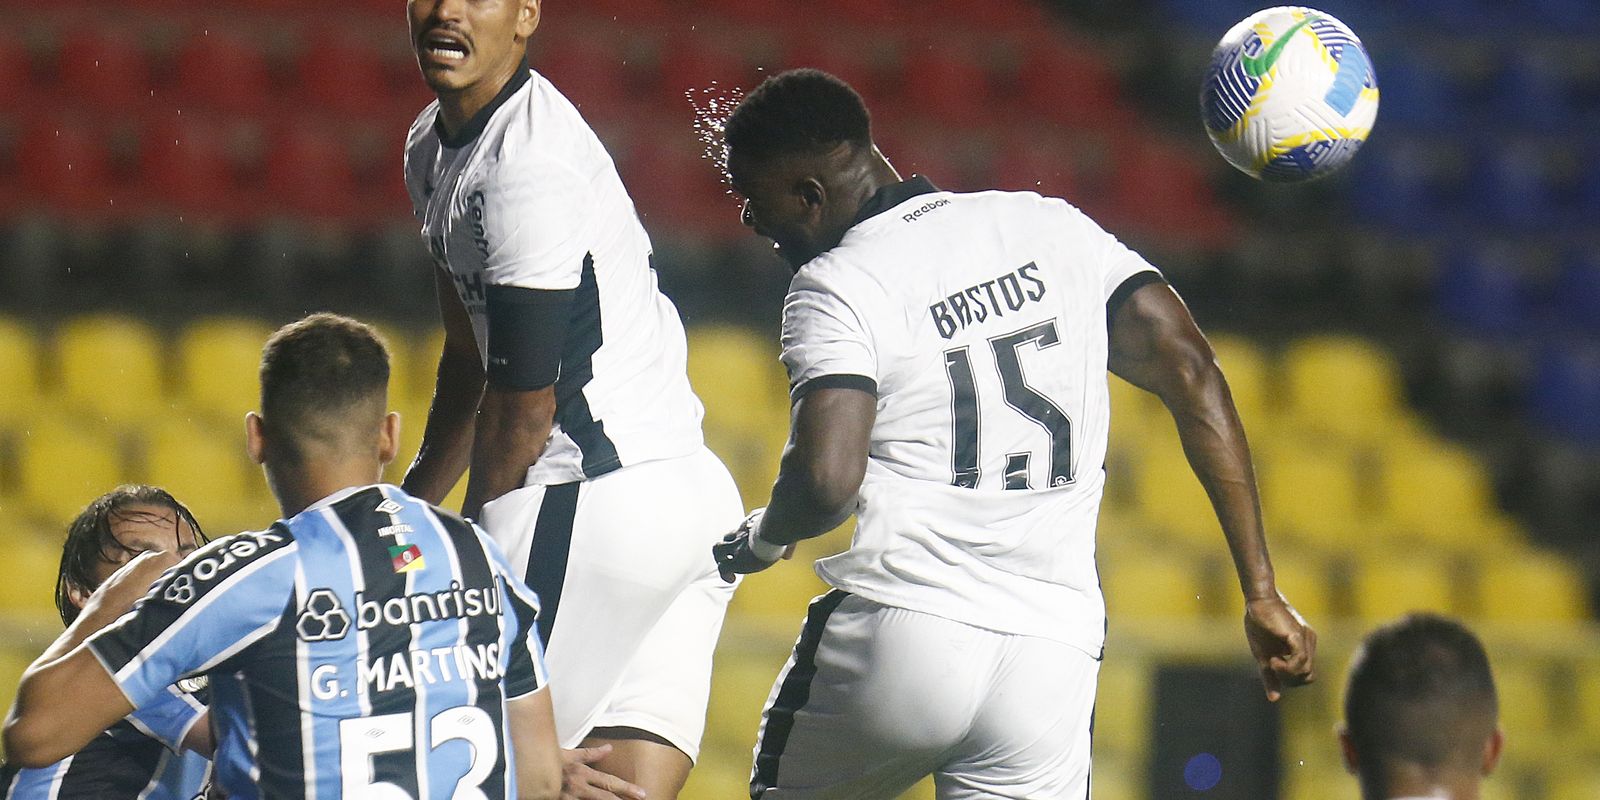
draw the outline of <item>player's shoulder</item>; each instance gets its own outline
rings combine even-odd
[[[409,126],[405,141],[405,153],[408,163],[412,160],[413,154],[425,147],[432,147],[437,145],[437,136],[435,123],[439,110],[439,102],[435,99],[422,109]]]

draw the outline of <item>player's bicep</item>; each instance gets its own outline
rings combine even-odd
[[[108,670],[86,645],[81,645],[65,656],[44,664],[35,664],[25,672],[5,727],[4,742],[9,759],[23,767],[40,768],[56,762],[80,749],[94,737],[131,712],[135,706],[119,687]]]
[[[1212,352],[1185,305],[1172,288],[1163,281],[1152,281],[1138,286],[1107,311],[1110,316],[1108,364],[1110,371],[1134,385],[1167,399],[1192,381],[1195,375],[1212,363]]]
[[[470,314],[456,288],[452,273],[442,265],[435,269],[435,286],[441,321],[445,333],[443,357],[464,362],[470,362],[475,365],[479,364],[479,356]]]
[[[864,477],[869,454],[871,430],[875,421],[876,395],[865,387],[847,385],[817,386],[826,382],[826,377],[811,381],[810,387],[795,403],[790,444],[784,455],[783,472],[802,480],[818,504],[830,508],[842,508],[856,496]]]

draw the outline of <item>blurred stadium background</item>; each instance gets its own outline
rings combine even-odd
[[[1096,719],[1095,798],[1355,798],[1331,735],[1351,644],[1365,627],[1418,607],[1461,614],[1483,631],[1498,673],[1509,751],[1486,796],[1498,800],[1592,800],[1600,796],[1600,635],[1593,619],[1600,550],[1600,209],[1600,8],[1588,0],[1321,0],[1366,40],[1384,94],[1374,137],[1347,172],[1317,185],[1269,187],[1235,174],[1208,148],[1195,100],[1211,44],[1260,3],[1226,0],[811,0],[548,0],[532,61],[579,104],[612,149],[656,244],[660,277],[690,326],[692,378],[707,408],[707,435],[752,505],[764,501],[786,433],[786,392],[773,341],[786,272],[743,228],[695,132],[693,103],[787,66],[817,65],[851,80],[868,98],[884,150],[903,172],[922,172],[947,189],[1027,188],[1067,197],[1163,267],[1214,339],[1253,440],[1280,585],[1322,632],[1322,680],[1271,710],[1259,697],[1237,622],[1240,606],[1221,537],[1159,403],[1114,380],[1115,420],[1099,555],[1112,621]],[[59,0],[46,4],[0,0],[11,22],[0,35],[0,488],[7,573],[0,585],[0,700],[7,702],[19,671],[59,627],[49,603],[65,521],[88,500],[121,480],[159,482],[190,504],[213,535],[265,524],[276,515],[262,481],[241,456],[241,414],[253,406],[255,357],[269,329],[312,309],[339,309],[379,322],[395,351],[393,394],[415,452],[439,344],[429,269],[398,175],[403,131],[429,96],[414,73],[400,0]],[[756,577],[739,592],[722,641],[704,755],[685,797],[741,797],[760,706],[819,581],[799,562]],[[1184,786],[1185,767],[1202,752],[1218,756],[1222,780],[1205,793]],[[812,558],[848,543],[842,530],[801,551]]]

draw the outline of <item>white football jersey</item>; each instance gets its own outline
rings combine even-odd
[[[1094,533],[1103,484],[1109,420],[1107,305],[1118,288],[1142,273],[1157,279],[1156,269],[1067,202],[1026,192],[949,193],[918,177],[880,190],[839,245],[803,266],[791,284],[783,316],[783,358],[796,394],[827,385],[876,387],[877,406],[854,540],[849,551],[817,562],[817,572],[831,585],[884,604],[907,608],[998,631],[1048,637],[1099,655],[1104,639],[1104,606],[1094,560]]]
[[[444,137],[436,124],[437,101],[422,111],[409,131],[405,159],[406,183],[424,237],[437,264],[449,271],[472,320],[480,356],[487,361],[486,286],[499,285],[552,290],[577,289],[557,379],[555,424],[547,448],[528,474],[527,484],[557,484],[592,478],[626,465],[686,455],[700,448],[702,407],[686,378],[686,342],[682,323],[672,302],[658,290],[648,237],[607,151],[573,105],[543,77],[525,69],[454,137]]]

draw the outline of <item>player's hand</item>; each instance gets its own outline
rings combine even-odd
[[[1301,686],[1315,681],[1314,662],[1317,634],[1279,593],[1274,597],[1247,600],[1244,621],[1246,635],[1252,654],[1256,659],[1268,701],[1275,702],[1279,700],[1285,687]]]
[[[152,585],[168,569],[182,561],[180,555],[173,551],[146,551],[133,558],[115,572],[93,593],[83,608],[86,614],[93,608],[119,616],[129,610],[148,593]]]
[[[755,544],[756,533],[765,508],[753,512],[732,532],[725,536],[721,543],[713,546],[713,556],[723,581],[730,583],[735,581],[737,575],[758,572],[769,567],[781,558],[790,558],[794,552],[794,545],[785,546],[780,552],[765,557],[757,550],[768,549],[771,545]]]
[[[561,800],[646,800],[646,794],[644,790],[621,779],[588,766],[601,760],[611,752],[612,747],[608,744],[595,747],[562,750],[563,774]]]

